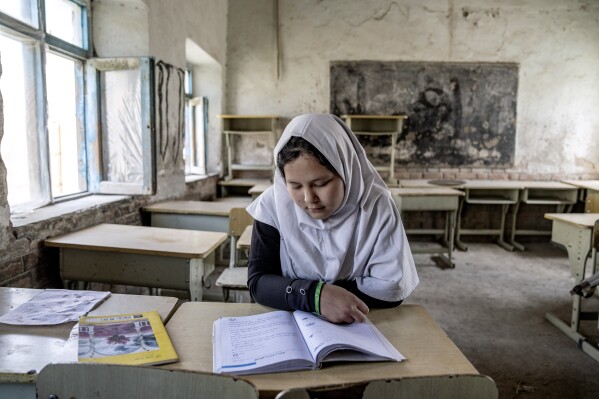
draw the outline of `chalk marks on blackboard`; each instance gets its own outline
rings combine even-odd
[[[518,65],[509,63],[380,62],[376,61],[339,61],[330,63],[331,112],[337,115],[347,114],[394,115],[404,114],[408,117],[397,143],[398,164],[420,166],[471,166],[504,167],[512,165],[514,161],[516,130],[516,111],[518,80]],[[391,144],[379,142],[381,139],[362,136],[364,147]]]

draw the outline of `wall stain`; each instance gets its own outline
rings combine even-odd
[[[177,164],[181,150],[180,144],[183,140],[184,132],[184,106],[185,102],[184,85],[184,70],[169,64],[159,61],[156,65],[158,72],[158,86],[157,91],[158,103],[157,118],[158,132],[157,136],[159,153],[163,161],[165,161],[169,153],[174,164]]]

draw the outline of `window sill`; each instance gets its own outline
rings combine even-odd
[[[209,178],[209,175],[189,174],[190,175],[185,175],[185,183],[193,183],[199,181],[204,180]]]
[[[91,195],[88,196],[51,205],[40,208],[30,212],[11,215],[11,221],[14,228],[40,222],[57,217],[82,211],[99,206],[124,200],[130,198],[129,196],[119,195]]]

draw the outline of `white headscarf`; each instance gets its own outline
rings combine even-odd
[[[253,202],[247,209],[253,218],[276,228],[281,236],[280,255],[283,275],[287,277],[314,280],[325,280],[328,284],[341,279],[356,280],[358,289],[371,297],[387,301],[399,301],[407,297],[419,282],[412,256],[397,208],[383,180],[367,158],[364,150],[351,130],[338,117],[328,114],[306,114],[294,118],[285,129],[274,150],[274,160],[292,136],[302,137],[316,147],[337,171],[345,185],[344,199],[339,209],[325,220],[314,219],[294,203],[287,190],[284,179],[279,170],[275,171],[274,184]]]

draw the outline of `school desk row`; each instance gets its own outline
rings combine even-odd
[[[245,209],[252,199],[248,198],[227,198],[214,201],[175,201],[158,203],[144,207],[143,211],[150,214],[150,226],[101,224],[45,240],[45,246],[59,248],[60,275],[66,286],[70,286],[72,282],[94,282],[188,291],[192,301],[201,301],[208,276],[214,271],[216,252],[227,240],[231,240],[231,259],[234,264],[236,258],[235,241],[241,234],[244,227],[253,222]]]
[[[273,397],[280,392],[289,389],[328,386],[350,385],[372,380],[438,376],[481,376],[478,372],[422,306],[405,304],[396,308],[373,310],[368,317],[389,340],[408,360],[401,362],[337,363],[318,370],[244,376],[244,378],[255,386],[262,397]],[[155,367],[173,370],[183,370],[212,373],[212,322],[221,317],[251,315],[273,310],[257,304],[194,302],[180,303],[177,299],[168,297],[113,294],[89,314],[106,315],[158,310],[179,357],[179,362]],[[77,360],[77,337],[74,333],[75,322],[51,326],[20,326],[0,324],[0,398],[35,398],[35,385],[39,371],[49,363],[71,363]],[[4,287],[0,289],[0,316],[37,295],[42,290]],[[475,384],[465,398],[478,398]],[[497,398],[496,388],[493,383],[493,389],[489,398]]]
[[[190,291],[192,300],[201,300],[206,278],[214,270],[215,250],[230,238],[230,267],[236,266],[237,252],[236,240],[246,226],[252,223],[251,218],[244,209],[251,201],[250,197],[226,197],[215,201],[172,201],[153,204],[143,208],[143,212],[149,216],[151,227],[104,224],[46,240],[46,246],[59,248],[61,278],[66,281],[91,281],[104,283],[132,285]],[[442,246],[422,249],[413,246],[413,252],[437,253],[452,268],[452,253],[454,246],[465,249],[460,237],[463,233],[497,234],[499,243],[508,248],[515,246],[517,206],[521,203],[557,205],[559,211],[577,201],[579,187],[559,182],[472,181],[450,182],[452,187],[443,187],[447,182],[435,182],[420,180],[401,181],[401,187],[390,188],[401,211],[446,211],[446,223],[444,229],[411,231],[407,233],[443,234]],[[462,209],[465,204],[496,204],[502,207],[501,227],[497,230],[467,231],[460,228]],[[514,205],[512,225],[511,245],[504,241],[505,219],[509,205]],[[584,188],[591,192],[593,187],[599,188],[599,184]],[[263,190],[269,186],[263,182]]]

